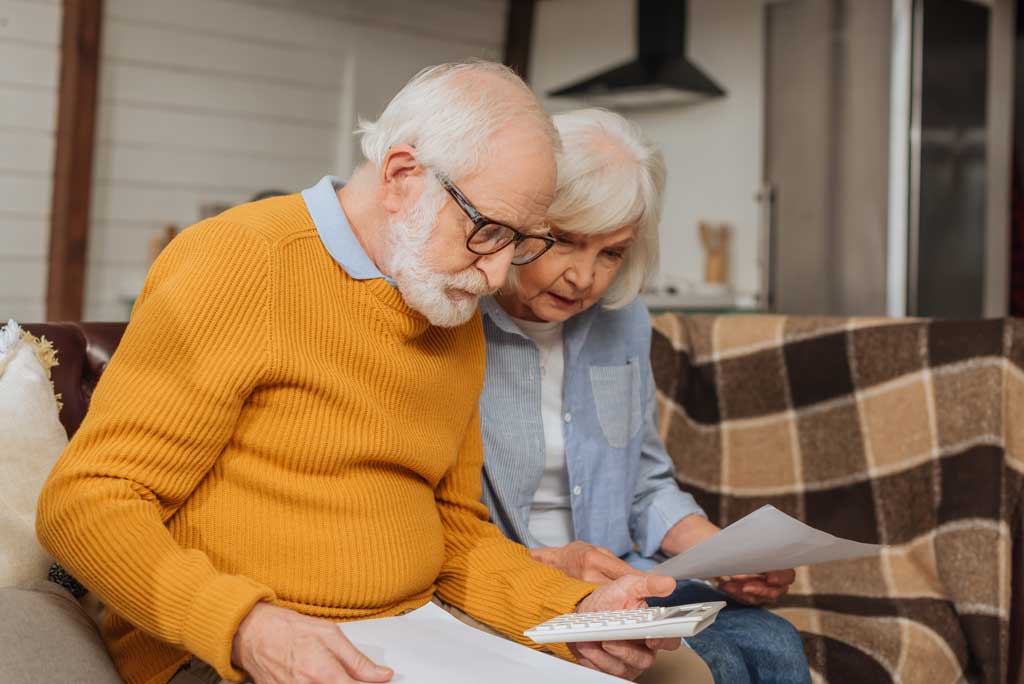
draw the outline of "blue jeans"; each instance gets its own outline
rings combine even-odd
[[[713,601],[727,601],[727,606],[720,611],[714,624],[686,641],[707,664],[717,684],[810,684],[810,674],[799,633],[788,621],[760,608],[746,606],[735,601],[722,592],[701,582],[686,580],[678,582],[676,591],[666,597],[653,597],[646,600],[650,606],[664,606]]]

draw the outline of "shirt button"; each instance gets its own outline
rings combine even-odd
[[[582,493],[582,486],[578,485],[575,485],[572,491],[575,496],[580,496]]]
[[[569,411],[564,414],[564,420],[566,423],[570,423],[572,419],[572,415]]]

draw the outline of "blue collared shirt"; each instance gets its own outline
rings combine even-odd
[[[655,389],[650,363],[651,324],[646,306],[638,300],[620,310],[608,310],[596,305],[566,321],[563,334],[564,374],[563,397],[563,429],[575,539],[605,547],[639,568],[649,568],[669,528],[689,514],[705,515],[691,495],[680,490],[674,478],[674,467],[658,434]],[[540,358],[536,345],[491,297],[481,301],[487,348],[486,378],[480,404],[485,457],[483,500],[490,510],[492,520],[510,538],[531,548],[543,545],[530,535],[528,525],[532,502],[545,468],[545,453],[541,407]]]
[[[302,191],[302,196],[322,242],[331,255],[350,277],[356,280],[383,278],[393,285],[393,281],[382,273],[369,257],[353,232],[338,198],[337,190],[344,185],[344,181],[336,177],[328,175],[323,177],[317,184]]]

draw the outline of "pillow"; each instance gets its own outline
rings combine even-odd
[[[0,554],[0,588],[46,578],[51,560],[38,542],[35,532],[36,504],[41,487],[68,440],[59,418],[59,408],[49,377],[49,369],[57,363],[52,346],[44,340],[37,340],[11,320],[0,332],[0,473]]]
[[[47,581],[36,581],[24,587],[11,587],[0,589],[0,656],[0,682],[7,684],[50,682],[65,684],[120,684],[122,680],[108,654],[96,626],[89,618],[82,607],[67,591]]]

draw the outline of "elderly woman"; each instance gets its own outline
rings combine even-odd
[[[656,556],[676,555],[718,531],[694,500],[675,483],[673,467],[657,432],[655,390],[649,360],[651,326],[646,306],[636,297],[658,261],[658,229],[665,168],[660,155],[622,116],[592,108],[555,116],[564,147],[558,166],[557,194],[548,216],[555,245],[545,256],[517,269],[506,288],[481,304],[487,345],[487,376],[480,404],[485,448],[484,498],[493,520],[508,537],[529,547],[533,557],[578,578],[599,583],[652,567]],[[809,682],[809,674],[799,635],[788,622],[758,607],[775,601],[792,583],[795,573],[788,571],[719,579],[717,589],[701,581],[682,581],[671,598],[656,601],[660,606],[721,599],[729,602],[714,625],[687,641],[709,667],[716,682]],[[657,681],[680,681],[663,675]]]

